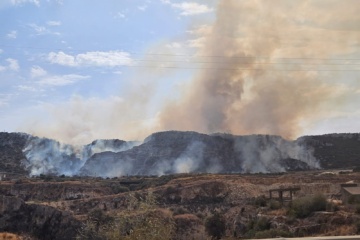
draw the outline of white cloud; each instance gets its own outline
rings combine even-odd
[[[51,63],[56,64],[67,66],[77,66],[76,62],[75,61],[75,57],[74,57],[70,55],[65,54],[65,53],[61,51],[57,53],[53,52],[50,52],[48,55],[48,59]]]
[[[18,71],[19,69],[19,65],[17,60],[10,58],[9,57],[6,61],[9,63],[8,68],[10,70],[14,71]]]
[[[182,47],[182,44],[178,42],[174,42],[167,44],[166,47],[172,49],[177,49]]]
[[[198,37],[200,38],[192,39],[187,41],[187,45],[192,48],[200,48],[204,47],[206,40],[206,38],[204,37]]]
[[[34,24],[29,24],[29,26],[35,30],[37,34],[44,34],[47,30],[45,27]]]
[[[17,6],[22,5],[28,3],[33,4],[39,7],[40,5],[40,1],[38,0],[11,0],[11,2],[12,4]]]
[[[114,18],[117,19],[125,19],[126,17],[126,15],[124,13],[120,12],[119,12],[115,14]]]
[[[191,30],[187,31],[189,34],[201,36],[207,35],[211,34],[213,29],[211,25],[209,25],[203,24],[205,25],[201,25],[196,27]]]
[[[34,87],[25,85],[20,85],[16,87],[18,88],[17,89],[20,91],[24,91],[35,92],[40,91]]]
[[[0,107],[3,107],[8,105],[9,103],[9,102],[14,94],[1,94],[0,92]]]
[[[91,66],[106,67],[127,66],[132,65],[133,61],[129,53],[121,51],[117,51],[101,52],[102,51],[88,52],[84,53],[73,56],[60,51],[57,53],[53,52],[49,52],[48,59],[51,63],[56,64],[73,67],[78,66]]]
[[[0,97],[0,107],[2,107],[8,105],[8,103],[6,99],[1,99]]]
[[[44,69],[38,66],[33,66],[30,71],[31,77],[33,78],[45,76],[47,73]]]
[[[12,31],[6,35],[8,37],[6,38],[15,39],[17,38],[17,31],[14,30]]]
[[[45,87],[46,86],[64,86],[74,84],[79,81],[84,80],[90,78],[90,76],[84,75],[73,74],[63,75],[51,75],[47,73],[47,71],[40,67],[36,65],[31,68],[30,72],[31,78],[36,78],[40,80],[36,81],[36,82],[41,88],[41,86]],[[39,91],[39,89],[34,89],[34,88],[30,86],[21,85],[17,87],[19,90],[28,91]],[[40,87],[40,91],[42,90]]]
[[[60,33],[59,32],[55,32],[51,31],[45,27],[44,26],[40,26],[36,24],[33,23],[28,25],[29,26],[36,32],[36,35],[43,35],[47,34],[60,35]]]
[[[84,80],[89,78],[90,76],[79,75],[75,74],[70,74],[68,75],[50,76],[43,78],[37,82],[37,83],[41,85],[56,86],[62,86],[71,85],[81,80]]]
[[[212,28],[210,25],[200,25],[187,32],[188,33],[192,35],[196,36],[196,38],[188,40],[187,42],[187,46],[191,48],[200,48],[204,47],[207,37],[211,34],[213,29]]]
[[[206,5],[197,3],[195,2],[187,2],[177,3],[173,3],[169,0],[160,0],[165,4],[167,4],[176,9],[178,9],[182,12],[179,14],[186,16],[192,15],[196,15],[206,13],[212,12],[214,9],[211,8]]]
[[[0,72],[8,70],[13,71],[18,71],[20,67],[19,66],[18,61],[15,59],[9,58],[5,60],[9,63],[7,64],[9,65],[5,66],[0,65]]]
[[[61,22],[59,21],[48,21],[46,24],[49,26],[60,26],[61,24]]]
[[[138,6],[138,9],[141,11],[146,11],[147,7],[147,5],[141,5],[143,6]]]

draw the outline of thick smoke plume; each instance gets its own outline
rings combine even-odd
[[[360,40],[360,5],[357,0],[312,0],[304,1],[282,0],[219,0],[214,21],[204,26],[192,25],[187,34],[189,38],[184,43],[196,48],[196,58],[189,58],[198,69],[191,80],[177,88],[165,97],[164,92],[172,88],[159,80],[160,76],[155,67],[174,62],[167,56],[164,62],[156,63],[148,70],[142,69],[137,72],[120,97],[111,97],[107,99],[87,98],[76,96],[64,104],[47,106],[50,117],[46,118],[42,115],[33,121],[27,120],[30,126],[19,129],[40,136],[53,137],[64,142],[85,144],[89,139],[106,138],[141,139],[153,132],[169,130],[192,130],[205,133],[224,132],[241,135],[248,134],[269,134],[280,135],[286,138],[294,138],[324,119],[348,116],[359,101],[359,82],[356,75],[349,70],[358,68],[354,61],[342,61],[338,59],[358,59]],[[158,48],[154,52],[166,53],[164,49]],[[175,68],[182,68],[174,63]]]
[[[205,132],[229,132],[237,134],[276,134],[290,139],[301,133],[303,120],[313,120],[325,114],[329,107],[336,108],[344,99],[344,86],[333,82],[334,78],[342,78],[334,72],[329,74],[315,71],[318,69],[329,69],[336,70],[336,66],[316,66],[333,62],[320,59],[337,58],[346,53],[350,53],[356,48],[352,44],[359,43],[359,33],[345,27],[360,28],[360,16],[354,12],[354,7],[360,11],[360,5],[353,1],[340,2],[336,1],[289,1],[285,0],[265,1],[250,1],[224,0],[219,3],[217,10],[217,18],[203,42],[203,47],[198,55],[205,56],[222,56],[210,58],[211,64],[206,64],[204,68],[185,90],[179,99],[167,105],[160,115],[161,129],[195,130]],[[298,59],[285,59],[290,56]],[[305,71],[308,69],[316,69],[313,71]]]

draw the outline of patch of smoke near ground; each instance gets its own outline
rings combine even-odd
[[[253,136],[239,137],[235,143],[235,149],[243,158],[242,168],[245,173],[256,173],[260,172],[264,173],[285,172],[286,168],[280,160],[287,159],[294,159],[299,160],[307,164],[310,168],[315,169],[320,168],[320,165],[318,161],[313,155],[313,149],[307,149],[305,145],[298,141],[288,141],[278,136],[256,135],[251,135]]]
[[[90,144],[82,146],[79,146],[62,143],[52,139],[33,137],[29,137],[26,145],[23,151],[26,157],[26,159],[22,162],[25,168],[30,171],[30,175],[51,174],[61,175],[62,174],[70,176],[78,174],[79,170],[92,155],[103,152],[119,152],[124,151],[140,144],[141,143],[135,141],[129,142],[118,140],[95,140]]]
[[[284,172],[288,170],[288,166],[282,160],[291,159],[304,163],[308,168],[313,169],[319,168],[319,163],[313,155],[313,150],[307,147],[301,140],[289,141],[278,136],[262,135],[238,136],[223,134],[208,135],[191,132],[164,132],[153,134],[159,137],[150,136],[142,142],[127,142],[120,140],[96,140],[86,146],[75,146],[58,142],[50,139],[33,137],[29,139],[23,151],[26,157],[23,163],[26,169],[30,171],[30,175],[49,174],[73,176],[74,175],[82,175],[106,177],[114,177],[130,175],[159,175],[183,173],[267,173]]]

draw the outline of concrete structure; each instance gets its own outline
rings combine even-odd
[[[354,186],[356,187],[342,187],[341,190],[341,200],[342,200],[344,204],[349,204],[360,203],[360,187]]]
[[[288,187],[290,188],[285,188],[273,189],[269,190],[269,195],[270,199],[275,199],[280,201],[281,202],[288,201],[292,201],[293,197],[293,194],[300,190],[300,187]],[[277,193],[277,197],[274,197],[273,194],[274,192]]]

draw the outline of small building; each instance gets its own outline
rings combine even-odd
[[[341,190],[341,197],[344,204],[351,204],[360,203],[360,187],[356,186],[351,186],[353,187],[342,187]]]

